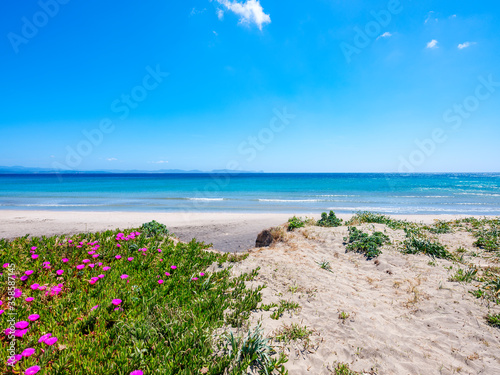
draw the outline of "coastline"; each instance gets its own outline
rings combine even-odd
[[[155,220],[162,223],[182,241],[187,242],[194,238],[205,243],[212,243],[214,249],[226,252],[242,252],[254,247],[257,235],[264,229],[285,223],[294,214],[280,213],[244,213],[202,212],[192,211],[172,213],[116,211],[64,211],[0,210],[0,238],[11,239],[26,235],[35,236],[70,235],[85,232],[95,232],[99,231],[140,227],[143,223]],[[474,215],[461,215],[444,214],[440,215],[386,215],[391,217],[430,224],[435,220],[452,220],[457,218],[470,217]],[[297,216],[319,218],[320,212],[307,214],[297,214]],[[353,214],[337,214],[340,219],[348,220]],[[485,215],[473,217],[491,217]]]

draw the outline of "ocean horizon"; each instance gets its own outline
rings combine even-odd
[[[353,213],[359,211],[370,211],[388,214],[439,214],[500,215],[500,173],[425,173],[408,175],[387,173],[310,173],[192,174],[151,174],[147,173],[121,174],[100,174],[10,174],[0,175],[0,210],[122,211],[170,212],[187,211],[220,212],[307,213],[333,210],[338,213]]]

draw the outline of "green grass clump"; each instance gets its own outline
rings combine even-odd
[[[294,216],[288,220],[288,229],[289,231],[293,231],[295,229],[300,228],[305,226],[305,222],[301,219],[295,216]]]
[[[270,315],[271,319],[277,320],[282,316],[285,311],[292,311],[300,308],[300,304],[291,301],[281,300],[277,310],[276,310]]]
[[[369,259],[376,257],[382,253],[380,247],[389,242],[389,237],[381,232],[374,232],[371,236],[359,230],[355,227],[348,227],[349,237],[345,237],[343,242],[348,243],[346,247],[347,251],[352,251],[364,254],[368,260]]]
[[[170,233],[169,232],[166,226],[153,220],[152,222],[146,223],[143,224],[140,229],[142,234],[148,237],[162,236],[166,236]]]
[[[275,338],[277,342],[283,342],[287,344],[292,341],[301,340],[305,341],[305,346],[308,347],[310,335],[315,331],[309,329],[305,326],[301,326],[295,323],[290,324],[292,325],[283,325],[279,330]]]
[[[472,244],[477,247],[482,248],[489,252],[500,252],[500,228],[500,227],[496,227],[484,228],[474,233],[476,241]],[[498,254],[500,257],[500,253]]]
[[[333,272],[329,261],[323,260],[324,261],[316,262],[320,267],[320,268],[325,270],[329,272]]]
[[[498,328],[500,328],[500,314],[495,314],[497,315],[487,315],[486,318],[487,323],[492,326]]]
[[[426,229],[430,232],[436,234],[443,234],[452,232],[451,222],[449,222],[437,220],[433,225],[429,226],[425,226],[424,229]]]
[[[356,372],[355,372],[350,369],[348,364],[341,363],[337,363],[335,368],[334,369],[334,374],[337,375],[360,375],[360,373]]]
[[[357,225],[365,223],[374,223],[385,224],[390,228],[395,230],[398,229],[403,229],[409,226],[416,226],[417,224],[409,222],[403,220],[399,220],[393,219],[385,215],[370,212],[366,211],[360,211],[355,214],[346,224],[350,226]]]
[[[437,240],[433,240],[427,237],[428,236],[419,229],[413,229],[405,228],[406,238],[402,245],[402,252],[406,254],[418,254],[422,253],[430,256],[434,258],[452,259],[453,255],[441,244]]]
[[[450,281],[461,282],[470,282],[474,280],[476,276],[478,271],[477,268],[470,268],[466,270],[459,268],[455,274],[451,278],[450,276]]]
[[[316,222],[317,227],[318,226],[325,227],[337,227],[342,225],[343,220],[336,217],[335,213],[331,210],[327,216],[327,212],[323,212],[321,215],[321,219]]]
[[[229,269],[213,272],[205,271],[213,263],[225,262],[230,256],[205,251],[207,245],[193,241],[174,245],[173,241],[156,232],[150,237],[133,229],[122,232],[114,231],[81,234],[69,237],[18,238],[12,241],[0,240],[0,265],[4,265],[0,279],[0,299],[5,312],[0,315],[0,374],[21,374],[29,367],[40,366],[39,375],[56,374],[107,374],[126,375],[135,370],[141,370],[145,373],[178,374],[198,374],[203,367],[207,374],[223,374],[234,366],[235,356],[220,352],[214,332],[230,325],[241,326],[261,300],[260,288],[253,290],[245,287],[245,281],[255,274],[232,277]],[[12,339],[3,331],[10,325],[8,312],[15,312],[15,322],[27,321],[29,330],[15,340],[15,354],[19,354],[29,347],[35,349],[35,354],[23,358],[12,367],[7,367],[6,360],[12,356],[8,351]],[[241,365],[231,374],[245,374],[244,364],[255,362],[254,354],[241,359]],[[39,337],[49,332],[58,340],[53,346],[38,342]],[[16,299],[11,295],[16,291],[23,294]],[[40,316],[32,321],[28,318],[35,314]],[[14,280],[9,274],[17,276]]]

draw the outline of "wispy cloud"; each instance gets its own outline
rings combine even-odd
[[[394,35],[389,32],[384,32],[384,33],[377,37],[377,40],[381,38],[387,38],[392,36]]]
[[[462,49],[464,49],[471,46],[472,45],[477,44],[474,42],[464,42],[466,43],[458,44],[457,48],[461,50]]]
[[[119,159],[115,158],[108,158],[105,160],[110,161],[116,161]]]
[[[164,160],[160,160],[158,161],[153,161],[149,163],[156,164],[164,164],[169,162]]]
[[[428,43],[427,44],[426,48],[431,49],[439,48],[438,47],[438,41],[434,39],[432,40]]]
[[[234,13],[240,17],[239,22],[243,24],[255,24],[261,31],[263,25],[271,23],[271,19],[269,15],[265,13],[261,4],[259,0],[247,0],[241,3],[237,1],[223,0],[215,0],[220,4],[228,10]],[[222,19],[224,14],[223,10],[219,9],[217,12],[218,18]]]
[[[427,16],[427,17],[424,22],[424,24],[427,24],[433,17],[434,11],[430,11]],[[438,18],[434,18],[433,20],[437,22],[438,20]]]
[[[200,9],[192,8],[191,13],[190,11],[190,16],[194,16],[195,15],[204,13],[206,10],[206,8]]]

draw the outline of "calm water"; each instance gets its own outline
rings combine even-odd
[[[54,175],[0,175],[0,209],[132,211],[171,211],[190,210],[240,212],[317,212],[330,209],[340,213],[348,213],[363,210],[392,214],[434,214],[447,213],[451,214],[500,215],[500,174],[426,174],[410,175],[388,174],[250,174],[228,175],[192,174],[115,174],[63,175],[61,179]]]

